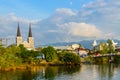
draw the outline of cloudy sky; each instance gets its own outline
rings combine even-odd
[[[79,42],[77,41],[93,39],[96,37],[98,39],[105,39],[109,38],[120,39],[120,0],[0,0],[0,38],[8,38],[12,39],[13,43],[15,42],[16,32],[18,26],[18,22],[20,23],[20,27],[22,36],[23,36],[23,40],[27,40],[28,32],[28,26],[30,22],[32,24],[32,28],[33,36],[35,40],[35,45],[40,45],[57,42],[69,42],[74,41]]]

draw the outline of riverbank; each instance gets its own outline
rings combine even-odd
[[[67,62],[56,61],[52,62],[46,62],[46,60],[42,60],[39,65],[47,65],[54,66],[67,65],[80,65],[82,63],[79,63]]]
[[[14,66],[4,67],[0,67],[0,71],[10,71],[15,70],[13,71],[18,70],[26,70],[27,69],[29,65],[25,64],[24,66],[23,64],[19,66]]]
[[[68,66],[80,65],[82,63],[69,63],[71,62],[67,63],[61,62],[60,61],[52,62],[46,62],[46,60],[42,60],[39,64],[31,63],[33,64],[22,64],[18,66],[12,66],[4,67],[0,67],[0,71],[10,71],[21,70],[25,70],[33,68],[31,67],[40,66],[66,66],[70,65]]]

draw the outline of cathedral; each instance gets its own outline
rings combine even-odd
[[[25,48],[27,48],[29,50],[34,50],[34,38],[32,36],[31,24],[29,24],[29,30],[28,37],[27,41],[24,41],[23,43],[22,38],[20,31],[19,22],[18,24],[17,34],[16,41],[16,45],[19,46],[21,44],[23,44]]]

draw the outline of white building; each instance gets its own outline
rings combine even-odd
[[[16,41],[16,45],[19,46],[21,44],[23,44],[25,48],[27,48],[29,50],[34,50],[34,38],[32,37],[31,24],[29,24],[29,32],[27,41],[24,41],[23,43],[22,38],[20,31],[19,22],[18,24],[17,34]]]

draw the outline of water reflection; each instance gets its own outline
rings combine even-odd
[[[120,76],[119,73],[120,75],[120,65],[109,64],[107,65],[82,65],[81,67],[79,66],[46,66],[32,67],[31,69],[27,70],[12,71],[6,72],[0,72],[0,80],[64,80],[62,79],[69,80],[90,80],[88,79],[95,80],[119,80]]]
[[[64,73],[65,74],[71,74],[76,72],[80,70],[80,66],[43,66],[41,67],[34,67],[28,70],[16,71],[2,72],[0,72],[0,80],[43,80],[41,79],[45,80],[44,79],[50,80],[54,80],[55,77],[59,75]]]
[[[101,79],[101,80],[105,80],[106,79],[111,80],[114,74],[114,65],[113,64],[110,64],[106,65],[99,65],[98,69],[99,75]]]
[[[47,67],[45,71],[45,79],[53,80],[56,75],[57,75],[58,71],[58,67]]]
[[[57,67],[53,66],[55,67],[51,66],[48,66],[45,71],[45,79],[54,80],[54,79],[57,75],[66,74],[72,74],[80,70],[80,66],[63,66]]]

